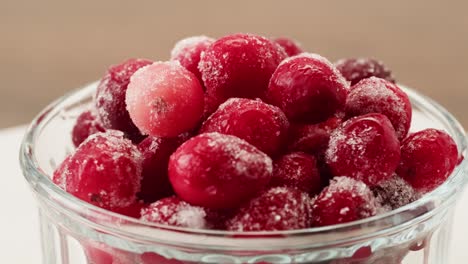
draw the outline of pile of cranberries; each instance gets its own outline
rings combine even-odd
[[[72,132],[72,139],[77,148],[54,172],[53,181],[64,190],[85,201],[108,210],[150,222],[188,228],[240,231],[269,231],[311,228],[354,221],[395,209],[411,202],[442,184],[452,172],[460,159],[456,144],[447,133],[432,128],[409,134],[412,110],[408,96],[395,82],[390,71],[381,62],[371,59],[343,59],[334,64],[320,55],[304,52],[295,41],[285,38],[271,39],[251,34],[234,34],[215,39],[203,36],[184,39],[177,43],[171,53],[171,61],[155,62],[145,59],[131,59],[108,69],[97,88],[92,107],[80,115]]]

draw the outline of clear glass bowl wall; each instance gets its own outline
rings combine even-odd
[[[90,104],[96,85],[93,83],[52,103],[32,122],[23,141],[20,157],[24,175],[37,199],[40,217],[43,263],[68,263],[72,264],[93,263],[142,263],[146,264],[175,263],[324,263],[375,264],[410,263],[439,264],[447,262],[454,206],[466,182],[468,171],[467,160],[463,161],[444,184],[418,201],[391,212],[348,224],[294,231],[243,233],[177,228],[146,223],[106,211],[86,203],[68,194],[53,184],[50,177],[54,169],[73,149],[70,133],[78,114]],[[447,111],[431,100],[405,87],[413,105],[413,117],[412,132],[431,127],[445,130],[454,138],[460,151],[466,155],[467,143],[463,128]]]

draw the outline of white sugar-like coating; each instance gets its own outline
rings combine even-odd
[[[397,209],[398,208],[417,200],[421,195],[410,186],[409,183],[397,175],[394,175],[393,177],[387,180],[381,182],[376,186],[372,187],[372,191],[379,202],[389,210]]]
[[[193,49],[199,44],[204,42],[209,43],[213,42],[214,40],[213,38],[203,35],[199,35],[201,36],[194,36],[185,38],[181,40],[176,43],[171,51],[171,59],[181,56],[186,60],[188,60],[192,61],[192,57],[190,51]]]
[[[189,94],[185,96],[178,96],[176,101],[170,98],[181,93],[181,91],[186,91],[189,93],[194,92],[198,85],[202,94],[202,89],[198,81],[194,75],[183,67],[181,65],[179,61],[167,61],[165,62],[157,62],[139,69],[131,76],[126,95],[126,101],[127,109],[135,125],[145,134],[151,134],[153,128],[162,127],[161,122],[167,122],[166,117],[170,114],[172,119],[176,115],[182,115],[185,113],[177,113],[174,111],[176,104],[180,106],[190,105],[193,98]]]
[[[257,149],[246,141],[234,136],[226,135],[215,132],[203,134],[209,138],[208,145],[216,148],[220,148],[226,153],[232,156],[234,161],[233,165],[237,173],[244,175],[250,175],[249,170],[256,167],[260,166],[265,168],[268,174],[271,174],[273,170],[273,166],[271,158],[267,155]],[[255,152],[250,151],[251,148],[258,150]],[[244,148],[248,145],[248,149]]]
[[[333,75],[329,77],[332,78],[343,87],[347,89],[349,89],[350,84],[343,76],[335,66],[326,58],[318,54],[314,53],[303,52],[294,56],[289,57],[285,59],[279,64],[278,68],[282,66],[282,65],[289,64],[294,61],[303,58],[307,58],[312,60],[317,61],[324,65],[328,68],[333,72]]]
[[[158,202],[153,203],[149,208],[142,209],[142,215],[141,219],[145,221],[158,223],[181,227],[184,227],[198,229],[206,229],[208,225],[206,221],[206,211],[202,207],[194,206],[182,201],[175,203],[164,204],[164,202]]]
[[[371,113],[375,112],[384,114],[389,113],[396,113],[399,123],[392,122],[398,135],[404,135],[406,131],[406,124],[410,123],[411,116],[407,114],[406,109],[407,106],[400,96],[394,91],[386,86],[385,82],[376,77],[370,77],[364,82],[360,82],[356,87],[352,89],[348,96],[347,103],[346,101],[347,108],[354,109],[360,112],[367,113]],[[389,116],[390,120],[393,121],[391,116]]]
[[[249,231],[282,230],[306,228],[310,226],[310,221],[311,199],[307,193],[285,187],[276,187],[270,189],[259,196],[253,199],[245,206],[240,209],[237,215],[232,218],[228,223],[228,229],[232,231]]]
[[[343,176],[335,177],[330,181],[330,185],[326,189],[326,195],[322,195],[318,198],[322,201],[328,201],[333,205],[336,194],[334,193],[343,193],[350,192],[354,197],[358,196],[362,198],[366,202],[361,205],[363,210],[359,210],[361,218],[366,218],[385,211],[385,210],[374,196],[372,192],[368,186],[364,183],[358,180]],[[344,215],[351,210],[349,207],[344,207],[339,210],[340,215]],[[316,205],[313,205],[313,208],[316,208]]]

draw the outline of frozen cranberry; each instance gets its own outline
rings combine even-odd
[[[369,58],[348,58],[346,59],[342,59],[336,62],[335,64],[338,69],[347,80],[353,85],[359,82],[360,80],[374,76],[379,78],[386,79],[387,81],[395,83],[395,81],[390,70],[381,62],[377,60]]]
[[[181,227],[201,229],[207,228],[206,218],[207,214],[204,208],[197,206],[193,206],[186,202],[175,196],[164,198],[153,203],[147,207],[142,209],[141,216],[142,220],[155,223]]]
[[[395,171],[400,159],[400,145],[394,129],[387,117],[381,114],[374,113],[356,117],[349,119],[333,132],[330,138],[329,147],[326,152],[326,161],[335,176],[345,175],[355,179],[360,180],[371,186],[391,177]]]
[[[100,132],[104,132],[105,130],[93,111],[89,110],[85,111],[79,115],[74,126],[72,130],[72,140],[73,144],[77,147],[87,138],[91,135]]]
[[[126,208],[134,204],[136,200],[136,194],[140,188],[142,160],[142,155],[134,145],[128,140],[123,137],[123,133],[109,129],[106,133],[98,133],[91,136],[78,147],[75,153],[66,159],[58,168],[54,173],[53,180],[60,186],[73,195],[85,201],[105,209],[116,211]]]
[[[278,37],[280,38],[275,38],[273,41],[280,45],[285,51],[286,53],[289,57],[292,56],[297,55],[303,52],[303,51],[299,43],[296,41],[290,38],[282,37]]]
[[[341,124],[342,120],[336,117],[333,117],[325,121],[317,124],[292,124],[290,129],[289,138],[289,150],[294,151],[300,151],[315,155],[323,155],[328,145],[329,139],[332,132]]]
[[[129,81],[134,72],[143,67],[152,63],[152,61],[144,59],[130,59],[120,64],[110,67],[98,85],[95,97],[95,104],[99,118],[103,126],[107,129],[114,129],[122,131],[133,141],[139,141],[143,138],[138,128],[134,125],[127,112],[125,100],[126,92]]]
[[[225,100],[231,97],[253,98],[262,97],[268,86],[268,82],[272,74],[278,65],[287,55],[281,47],[273,42],[263,37],[251,34],[234,34],[220,38],[207,48],[199,63],[199,68],[207,92],[217,95]]]
[[[225,101],[224,99],[219,97],[219,96],[208,93],[205,93],[204,98],[204,108],[201,120],[202,121],[204,122],[208,117],[216,111],[219,105],[223,103]]]
[[[381,206],[380,206],[367,185],[360,181],[347,177],[336,177],[331,180],[330,185],[323,190],[315,199],[312,206],[312,222],[313,226],[324,226],[349,222],[373,216],[382,210]]]
[[[311,202],[308,194],[298,189],[285,187],[276,187],[268,190],[250,201],[245,205],[239,209],[237,213],[232,219],[228,220],[227,229],[231,231],[264,231],[289,230],[307,228],[310,226],[310,220]]]
[[[205,51],[215,40],[212,38],[205,36],[194,36],[185,38],[177,42],[171,52],[171,60],[175,60],[179,61],[181,65],[191,72],[201,81],[201,74],[198,68],[201,53]]]
[[[139,143],[138,147],[143,156],[143,164],[141,188],[140,192],[138,193],[138,197],[148,203],[153,202],[161,198],[171,196],[173,193],[172,187],[169,181],[167,170],[170,155],[175,151],[180,144],[188,138],[188,135],[184,134],[174,138],[149,137]]]
[[[183,144],[171,155],[169,163],[169,178],[176,193],[184,200],[192,204],[212,208],[233,208],[250,198],[267,185],[271,177],[272,169],[272,161],[267,155],[245,141],[234,136],[215,133],[201,134],[190,139]]]
[[[398,175],[402,177],[407,181],[417,190],[421,192],[428,192],[434,189],[443,183],[454,169],[458,161],[458,152],[456,144],[448,134],[442,131],[435,129],[426,129],[412,134],[402,141],[401,152],[401,161],[397,170]]]
[[[390,210],[396,209],[417,200],[420,196],[405,180],[395,174],[393,177],[387,180],[383,181],[376,185],[371,188],[375,196],[380,203],[385,206]]]
[[[325,58],[317,54],[303,53],[284,60],[278,67],[273,74],[270,81],[267,94],[268,102],[281,108],[290,120],[297,122],[316,123],[324,121],[331,117],[339,110],[344,108],[347,93],[349,88],[348,84],[335,67]]]
[[[194,75],[183,67],[177,62],[172,61],[170,62],[157,62],[138,71],[133,75],[128,86],[126,98],[127,108],[133,121],[142,132],[151,136],[168,137],[173,137],[185,132],[189,131],[197,125],[201,117],[203,111],[204,99],[203,90],[200,83]]]
[[[199,133],[212,132],[220,132],[218,133],[233,135],[245,140],[259,149],[269,155],[276,155],[280,150],[286,141],[289,123],[283,112],[278,108],[274,106],[266,104],[259,100],[246,99],[240,98],[231,98],[221,105],[216,112],[209,117],[203,124]]]
[[[315,157],[301,152],[293,152],[285,155],[274,161],[273,176],[270,183],[273,186],[283,186],[294,187],[311,194],[315,194],[320,192],[322,188],[321,180]]]
[[[401,140],[406,137],[410,127],[412,114],[412,108],[408,96],[396,85],[383,79],[372,77],[367,79],[362,80],[352,87],[347,99],[345,109],[347,118],[371,113],[380,113],[386,115],[389,119],[394,127],[398,137]]]

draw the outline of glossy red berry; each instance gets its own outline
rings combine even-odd
[[[268,102],[281,108],[286,115],[291,121],[303,123],[317,123],[322,122],[333,116],[338,110],[343,109],[348,91],[349,85],[334,66],[325,58],[317,54],[303,53],[284,60],[278,67],[273,74],[270,81],[267,93],[267,100]]]
[[[448,177],[454,169],[458,161],[458,154],[457,145],[449,135],[441,130],[433,129],[426,129],[409,135],[402,143],[401,150],[401,161],[397,170],[398,175],[402,177],[411,184],[412,187],[421,192],[428,192],[434,189],[443,183]]]
[[[140,186],[142,166],[142,155],[134,145],[128,140],[123,137],[123,133],[109,129],[106,133],[98,133],[91,136],[78,147],[75,153],[68,157],[57,169],[54,173],[53,179],[55,183],[71,194],[87,202],[108,210],[118,211],[133,205],[136,201],[136,193],[140,190]]]
[[[104,132],[105,130],[101,123],[97,118],[95,113],[90,110],[85,111],[79,115],[74,126],[72,130],[72,138],[73,144],[77,147],[91,135],[100,132]]]
[[[227,222],[227,229],[231,231],[273,231],[301,229],[310,227],[311,213],[311,202],[308,194],[298,189],[285,187],[275,187],[266,191],[250,201],[238,210],[237,214]]]
[[[247,142],[234,136],[215,133],[205,133],[194,137],[182,144],[170,158],[169,165],[169,177],[175,192],[184,200],[192,204],[216,209],[236,207],[253,196],[267,185],[271,177],[272,169],[272,161],[268,156]]]
[[[377,60],[369,58],[349,58],[347,59],[342,59],[336,62],[335,64],[337,68],[348,81],[353,85],[357,83],[361,80],[371,77],[376,77],[384,79],[390,82],[395,83],[395,81],[390,70],[381,62]]]
[[[288,56],[290,57],[302,53],[303,51],[300,44],[295,40],[290,38],[284,37],[279,37],[272,40],[275,42],[283,48]]]
[[[204,96],[202,86],[195,76],[177,62],[172,61],[170,62],[157,62],[138,71],[133,75],[128,86],[126,97],[127,108],[133,121],[136,125],[144,134],[161,137],[174,137],[182,133],[187,132],[194,128],[199,123],[204,107]]]
[[[199,133],[214,132],[236,136],[248,142],[267,154],[271,156],[278,154],[284,146],[286,142],[289,123],[283,112],[277,107],[264,103],[260,100],[256,100],[240,98],[231,98],[221,105],[216,112],[211,115],[203,124]]]
[[[94,102],[100,120],[106,129],[113,129],[122,131],[128,137],[133,141],[137,142],[143,139],[143,137],[137,127],[133,123],[127,111],[125,99],[127,87],[131,76],[139,69],[152,63],[152,61],[144,59],[130,59],[120,64],[110,67],[100,82],[97,88]]]
[[[346,116],[350,117],[362,115],[370,113],[380,113],[388,117],[393,126],[394,127],[398,137],[401,140],[406,137],[410,127],[412,115],[412,108],[408,96],[396,85],[386,80],[375,77],[373,77],[362,80],[352,87],[347,99],[345,108]]]
[[[400,160],[400,145],[394,129],[387,117],[381,114],[369,114],[352,118],[341,124],[332,134],[330,138],[329,146],[326,152],[326,161],[335,176],[345,175],[365,183],[371,186],[375,185],[381,181],[388,179],[393,175]]]
[[[274,162],[273,176],[270,183],[271,186],[284,186],[297,188],[310,194],[318,194],[322,189],[322,184],[320,175],[315,157],[302,152],[294,152],[282,156],[276,160]]]
[[[266,38],[251,34],[232,34],[219,39],[206,49],[200,60],[199,67],[207,92],[217,96],[225,100],[231,97],[254,98],[263,97],[272,74],[278,65],[287,55],[281,47]]]
[[[349,222],[369,217],[375,215],[382,209],[376,200],[371,191],[363,182],[347,177],[341,176],[343,177],[336,177],[331,181],[330,185],[323,190],[315,199],[312,206],[312,226],[325,226]]]
[[[177,42],[171,52],[171,60],[175,60],[179,61],[181,65],[191,72],[202,82],[201,74],[198,68],[201,53],[205,51],[215,40],[212,38],[205,36],[194,36],[185,38]]]

